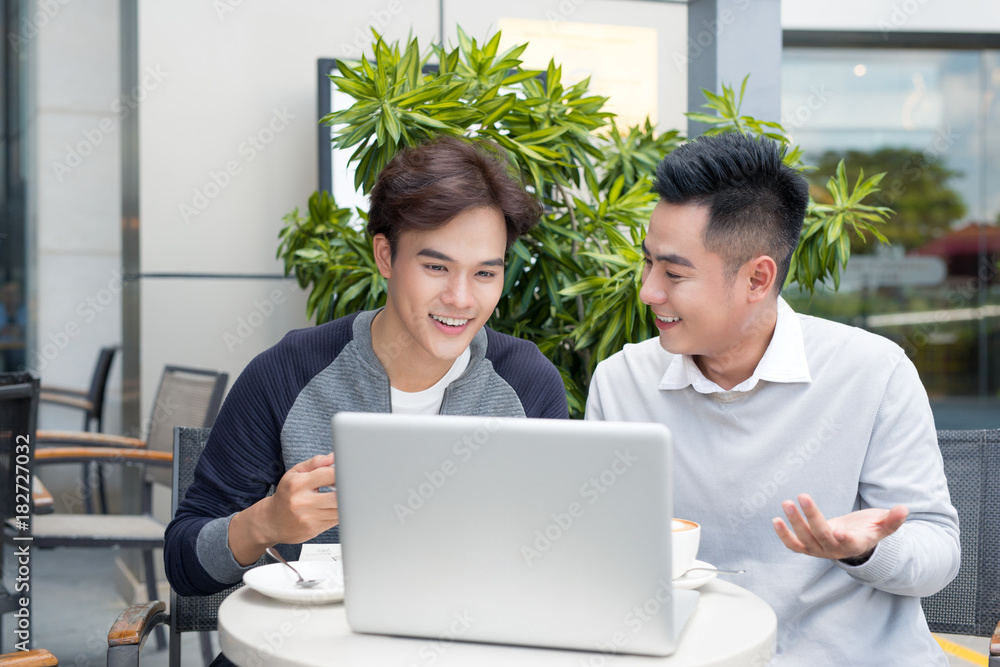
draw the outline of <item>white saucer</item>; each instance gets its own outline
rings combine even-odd
[[[672,582],[673,588],[689,590],[697,589],[717,577],[717,573],[713,571],[697,571],[690,572]],[[709,568],[716,569],[714,565],[699,560],[695,560],[690,567]]]
[[[300,561],[291,562],[305,579],[322,579],[321,583],[311,588],[305,588],[296,585],[297,578],[293,572],[282,563],[274,563],[257,567],[246,572],[243,577],[245,584],[250,588],[260,593],[286,602],[323,603],[338,602],[343,600],[344,594],[343,570],[341,561]]]

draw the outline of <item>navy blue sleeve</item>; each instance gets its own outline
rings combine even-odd
[[[549,359],[544,356],[534,343],[494,331],[486,327],[488,342],[486,357],[492,363],[495,370],[516,392],[524,409],[527,418],[568,418],[566,390],[559,372]]]
[[[164,558],[167,578],[173,588],[182,595],[207,595],[228,587],[231,583],[215,581],[203,568],[197,553],[198,532],[211,520],[232,515],[263,499],[285,472],[280,438],[284,420],[300,391],[316,374],[329,365],[350,339],[354,315],[317,327],[290,332],[284,339],[252,360],[234,384],[221,409],[203,453],[196,467],[194,480],[165,533]]]

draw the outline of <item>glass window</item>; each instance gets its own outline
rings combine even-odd
[[[26,55],[23,39],[19,39],[21,4],[20,0],[0,0],[0,18],[4,35],[11,36],[0,49],[0,69],[3,73],[3,84],[0,88],[0,108],[3,112],[0,139],[0,370],[16,370],[25,365],[25,351],[27,320],[26,289],[26,244],[24,166],[23,154],[24,144],[24,59]]]
[[[825,290],[813,297],[789,289],[786,297],[797,310],[861,326],[898,342],[916,364],[933,403],[939,428],[1000,427],[1000,269],[1000,111],[996,97],[1000,89],[1000,51],[863,48],[792,48],[784,49],[782,104],[782,121],[796,143],[804,148],[807,163],[819,167],[809,175],[817,201],[825,197],[825,181],[844,157],[851,178],[885,171],[881,193],[867,202],[891,207],[894,211],[884,230],[893,245],[856,241],[840,292]]]

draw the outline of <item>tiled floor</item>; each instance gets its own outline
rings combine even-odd
[[[58,657],[61,666],[94,667],[106,664],[106,639],[108,631],[125,604],[117,595],[114,585],[114,560],[118,550],[110,549],[59,548],[34,552],[32,558],[33,606],[33,638],[36,647],[49,649]],[[977,654],[971,659],[964,659],[959,655],[949,655],[949,664],[954,667],[967,667],[978,664],[984,665],[988,639],[946,636],[945,640],[958,646],[955,653],[970,649]],[[142,654],[143,667],[167,667],[167,651],[157,651],[154,640],[150,639]],[[182,652],[182,664],[200,666],[197,635],[190,633],[185,636]],[[11,623],[5,620],[5,632]],[[4,650],[11,650],[9,644],[5,643]]]

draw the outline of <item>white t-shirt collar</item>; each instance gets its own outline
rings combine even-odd
[[[441,406],[446,388],[456,379],[464,373],[470,363],[471,357],[471,350],[467,347],[455,361],[450,369],[437,383],[425,390],[414,392],[407,392],[399,390],[390,386],[390,396],[391,412],[398,414],[438,414]]]

